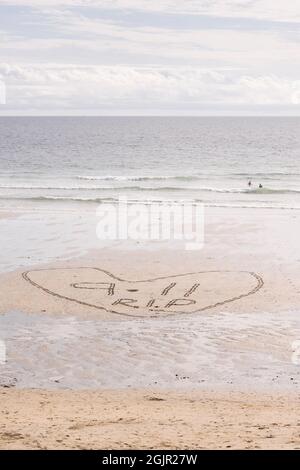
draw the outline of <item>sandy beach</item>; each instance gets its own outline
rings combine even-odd
[[[205,235],[209,241],[198,253],[174,248],[169,250],[157,245],[137,246],[123,245],[90,250],[87,255],[48,264],[25,265],[23,269],[2,274],[0,291],[1,305],[0,327],[7,346],[8,361],[1,369],[1,448],[121,448],[251,448],[296,448],[300,446],[297,413],[300,376],[293,344],[300,336],[297,310],[299,306],[298,271],[292,261],[295,251],[278,233],[277,244],[262,258],[263,241],[279,222],[272,219],[262,221],[262,215],[252,216],[252,228],[257,234],[249,246],[249,229],[246,218],[243,225],[240,213],[223,214],[224,225],[221,236],[216,223],[221,214],[210,211]],[[280,215],[291,227],[299,222],[290,214]],[[239,232],[232,232],[232,227],[239,219]],[[169,305],[172,299],[182,300]]]
[[[0,313],[18,309],[31,313],[79,313],[109,318],[117,317],[121,320],[131,312],[133,317],[165,316],[182,313],[204,312],[208,314],[222,311],[239,312],[281,312],[287,310],[296,310],[300,301],[299,289],[300,257],[297,234],[300,228],[299,215],[292,210],[253,210],[207,208],[205,215],[205,243],[203,249],[194,251],[185,250],[184,245],[173,242],[137,242],[129,240],[102,244],[95,236],[96,217],[92,214],[88,219],[76,220],[75,226],[72,218],[54,221],[44,213],[26,217],[28,225],[45,220],[47,230],[58,226],[52,236],[57,238],[56,245],[51,247],[52,257],[38,245],[41,232],[32,233],[29,242],[28,257],[20,256],[14,259],[15,264],[19,263],[23,268],[2,274],[0,288],[1,298]],[[93,230],[94,243],[82,248],[82,240],[76,233]],[[12,228],[16,241],[24,220],[15,219]],[[76,229],[70,241],[68,231],[65,236],[60,231],[64,225],[70,224]],[[173,304],[165,308],[169,300],[185,297],[184,305]],[[63,247],[69,256],[55,257],[56,250]],[[157,297],[164,299],[156,308],[148,302]],[[115,301],[128,298],[128,306]],[[114,292],[109,296],[109,287],[112,283]],[[45,259],[49,258],[51,262],[45,263]],[[272,245],[268,242],[272,238]],[[73,252],[69,248],[71,243]]]
[[[300,449],[299,429],[300,425],[298,413],[300,396],[255,394],[203,392],[177,393],[173,392],[155,392],[151,390],[129,391],[73,392],[69,391],[55,392],[39,391],[35,390],[17,391],[0,391],[1,402],[0,449],[229,449]]]
[[[1,0],[0,5],[1,58],[0,71],[0,450],[97,449],[110,450],[300,449],[300,70],[300,0],[216,0],[164,1],[131,0]],[[97,452],[98,465],[105,464]],[[169,461],[152,463],[164,467]],[[127,459],[112,463],[127,465]]]

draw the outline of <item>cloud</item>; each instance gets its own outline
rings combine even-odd
[[[1,0],[2,4],[27,6],[31,6],[36,8],[55,7],[71,7],[82,6],[87,8],[91,7],[112,10],[131,10],[172,13],[179,14],[208,15],[231,17],[255,18],[260,19],[278,21],[300,21],[300,0],[186,0],[182,1],[174,0],[155,0],[151,1],[147,0]]]
[[[238,105],[297,105],[300,101],[300,80],[288,80],[273,76],[250,76],[241,74],[234,70],[218,69],[205,69],[185,67],[178,68],[150,67],[108,66],[79,67],[75,65],[61,66],[54,65],[42,66],[13,66],[9,64],[0,64],[0,76],[7,86],[7,105],[9,109],[66,110],[79,109],[79,108],[100,110],[107,109],[175,109],[186,109],[191,108],[200,110],[206,105],[226,105],[234,103]]]
[[[258,31],[222,29],[171,29],[167,27],[158,27],[143,26],[132,28],[125,24],[106,19],[87,17],[80,13],[54,9],[43,13],[42,17],[37,17],[31,28],[30,37],[27,32],[25,38],[6,35],[2,42],[2,60],[16,62],[39,62],[43,61],[68,62],[70,57],[79,64],[134,64],[138,65],[147,64],[179,65],[183,63],[198,66],[218,66],[245,67],[249,70],[260,69],[274,72],[290,63],[296,69],[300,60],[299,33],[284,32],[280,34],[276,31]],[[39,25],[45,23],[48,29],[46,34],[46,27],[39,31]]]
[[[277,0],[271,2],[267,0],[164,0],[158,1],[132,0],[1,0],[2,25],[0,33],[1,51],[0,77],[7,85],[7,99],[6,110],[38,110],[42,112],[60,110],[93,109],[97,111],[134,109],[197,110],[217,106],[225,110],[232,106],[292,106],[294,110],[300,102],[299,77],[300,50],[299,43],[300,33],[294,23],[299,20],[300,0]],[[198,24],[183,15],[213,15],[209,21],[204,16]],[[243,22],[240,18],[251,18],[256,20]]]

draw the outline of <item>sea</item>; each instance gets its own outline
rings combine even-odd
[[[12,117],[0,117],[0,272],[38,268],[57,261],[74,260],[81,266],[80,256],[94,253],[93,249],[118,246],[119,241],[101,241],[96,237],[97,208],[118,202],[121,197],[133,203],[150,204],[187,201],[202,204],[208,214],[218,212],[213,219],[214,229],[206,242],[206,258],[222,269],[224,257],[231,248],[233,259],[241,253],[247,255],[248,264],[241,264],[241,270],[257,265],[258,270],[270,260],[281,270],[286,266],[288,284],[292,278],[288,272],[300,258],[298,246],[300,198],[300,118],[289,117]],[[62,388],[194,387],[207,386],[215,389],[216,385],[249,389],[257,386],[296,391],[300,378],[291,360],[293,340],[299,339],[299,311],[291,311],[278,313],[255,311],[238,315],[220,311],[214,314],[160,319],[135,319],[129,322],[101,321],[95,317],[57,316],[44,312],[30,315],[17,311],[6,311],[0,303],[0,341],[5,341],[9,361],[0,367],[0,384],[13,387]],[[180,265],[172,267],[173,272],[181,273]],[[173,246],[166,240],[163,249]],[[133,241],[132,248],[143,246]],[[218,259],[214,260],[216,246]],[[131,242],[125,241],[127,250]]]
[[[294,209],[300,209],[300,118],[296,117],[0,117],[0,209],[22,208],[35,209],[49,208],[79,210],[101,204],[118,202],[119,197],[126,197],[128,201],[146,203],[161,201],[190,201],[201,202],[207,206]]]
[[[192,203],[205,209],[205,224],[211,211],[223,212],[217,220],[220,227],[234,211],[235,220],[254,220],[253,210],[263,224],[266,217],[274,215],[276,233],[280,229],[278,214],[297,214],[300,209],[300,118],[292,117],[81,117],[0,117],[0,243],[2,250],[0,260],[0,272],[12,271],[29,265],[43,264],[85,255],[95,249],[116,246],[157,248],[157,243],[143,243],[127,240],[123,243],[97,234],[99,207],[109,211],[120,200],[143,205],[172,204]],[[161,248],[174,249],[173,245],[167,241]]]

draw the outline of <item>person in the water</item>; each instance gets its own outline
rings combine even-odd
[[[250,179],[248,182],[248,186],[251,187],[252,183]]]
[[[259,189],[262,189],[263,188],[262,184],[259,184]]]

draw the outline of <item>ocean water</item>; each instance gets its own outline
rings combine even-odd
[[[121,195],[131,201],[193,201],[202,202],[207,206],[300,209],[300,118],[242,117],[238,118],[208,117],[44,117],[0,117],[0,208],[61,209],[65,210],[72,209],[92,208],[100,203],[115,202]],[[253,185],[249,188],[247,183],[250,178]]]

